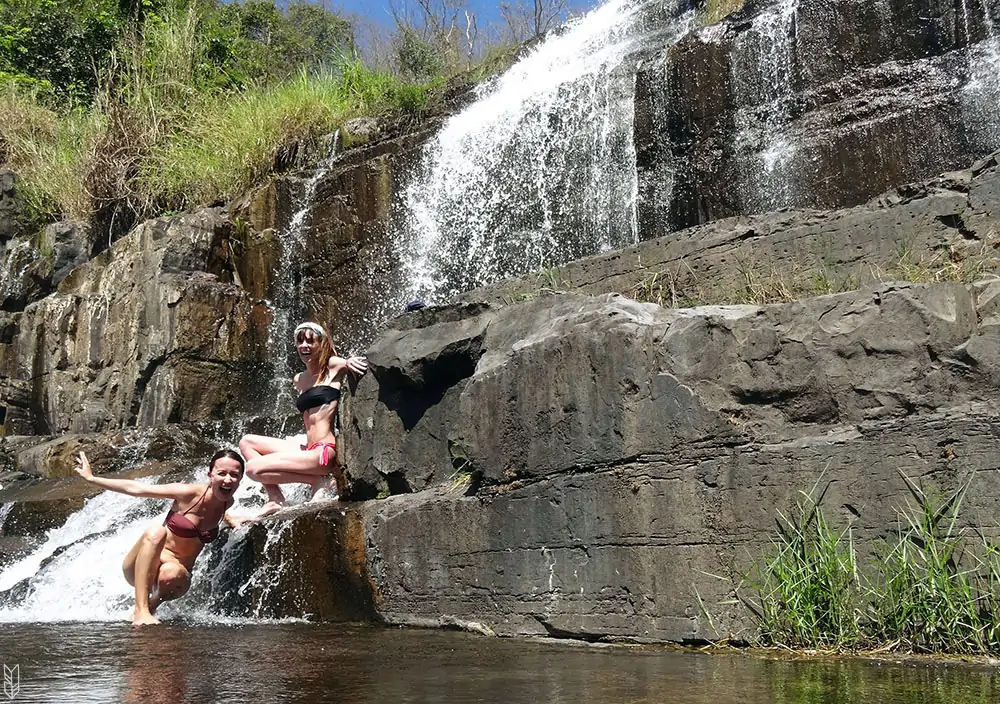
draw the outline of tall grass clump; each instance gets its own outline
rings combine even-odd
[[[854,645],[859,637],[858,591],[859,583],[850,528],[838,532],[830,526],[820,506],[822,495],[816,496],[814,491],[803,495],[790,518],[779,513],[777,522],[778,534],[769,553],[757,567],[749,581],[758,593],[757,605],[750,605],[758,616],[761,639],[768,644],[800,648],[805,647],[846,648]]]
[[[925,652],[980,653],[989,650],[980,607],[989,601],[989,584],[981,582],[980,570],[985,564],[981,558],[965,552],[966,534],[957,527],[958,514],[969,483],[939,500],[928,494],[903,475],[904,480],[916,502],[900,512],[901,520],[897,538],[879,553],[878,569],[869,593],[870,636],[875,642],[890,643],[909,650]]]
[[[89,213],[90,199],[84,184],[88,174],[93,153],[105,125],[102,114],[83,109],[74,109],[61,114],[46,104],[48,98],[43,89],[12,82],[0,86],[0,160],[18,173],[24,183],[20,190],[32,212],[42,219],[60,211],[74,216]]]
[[[982,535],[974,536],[959,526],[959,511],[973,476],[943,498],[927,491],[900,473],[914,501],[901,508],[895,536],[870,550],[871,559],[860,566],[850,526],[839,530],[828,524],[814,490],[798,503],[793,518],[778,516],[778,534],[771,549],[742,580],[753,588],[754,598],[742,599],[757,620],[762,645],[835,650],[875,649],[964,654],[1000,654],[1000,547]]]
[[[317,137],[335,131],[345,120],[362,115],[376,116],[422,109],[427,99],[427,87],[406,85],[389,74],[370,70],[357,61],[345,60],[337,70],[317,75],[301,72],[292,79],[273,86],[231,94],[204,95],[192,105],[184,120],[149,152],[142,165],[140,179],[143,189],[166,199],[175,209],[196,203],[230,199],[266,178],[274,169],[276,156],[290,143]]]
[[[131,24],[102,63],[97,90],[88,102],[68,103],[53,93],[50,101],[28,81],[0,81],[0,157],[20,175],[33,205],[46,217],[72,216],[91,221],[110,243],[140,219],[165,211],[230,199],[263,181],[287,163],[280,158],[293,143],[333,132],[349,117],[418,114],[425,109],[436,81],[414,84],[345,57],[351,44],[348,24],[324,10],[297,7],[283,10],[265,3],[219,6],[202,3],[168,2],[145,14],[140,24]],[[302,14],[336,26],[344,37],[324,38],[291,22]],[[281,52],[244,27],[245,15],[274,29]],[[297,70],[278,69],[281,56],[301,58]]]

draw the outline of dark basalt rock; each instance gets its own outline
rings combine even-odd
[[[989,36],[985,10],[1000,17],[1000,5],[995,0],[967,5],[933,0],[910,2],[798,0],[793,13],[777,18],[779,2],[754,2],[721,23],[693,33],[646,64],[637,77],[635,141],[639,160],[640,232],[643,239],[713,220],[789,207],[834,208],[858,204],[895,185],[963,166],[1000,145],[1000,114],[996,113],[1000,82],[975,72],[989,71],[982,43]]]

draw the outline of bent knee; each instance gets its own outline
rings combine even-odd
[[[167,563],[161,565],[157,581],[157,588],[162,598],[177,598],[187,592],[190,585],[190,574],[183,566],[173,563]]]
[[[146,529],[143,535],[143,539],[150,542],[159,543],[164,541],[166,537],[166,528],[162,525],[152,525]]]
[[[262,470],[260,463],[256,457],[247,461],[245,465],[245,475],[249,478],[255,481],[260,481],[260,473]]]

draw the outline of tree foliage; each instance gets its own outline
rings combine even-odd
[[[148,22],[194,10],[197,17],[195,79],[206,88],[232,88],[252,82],[270,85],[303,71],[318,72],[335,66],[355,52],[351,23],[318,5],[296,2],[283,10],[268,0],[253,0],[242,3],[227,3],[215,0],[22,0],[0,3],[0,78],[48,88],[59,102],[90,103],[104,73],[113,69],[113,54],[131,39],[136,39]]]

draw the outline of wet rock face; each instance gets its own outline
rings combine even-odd
[[[16,330],[3,350],[0,381],[21,392],[28,386],[27,407],[8,414],[13,418],[31,417],[33,434],[92,432],[135,425],[145,426],[228,417],[255,404],[256,373],[264,354],[267,314],[244,290],[233,284],[229,226],[217,211],[207,210],[193,214],[146,222],[99,257],[73,270],[60,284],[58,292],[29,306],[13,322]]]
[[[719,24],[690,35],[638,74],[635,137],[640,171],[640,231],[645,239],[710,220],[790,206],[831,208],[857,204],[901,182],[916,180],[963,166],[1000,145],[1000,114],[996,110],[1000,84],[985,40],[992,30],[982,3],[965,4],[924,0],[913,2],[801,0],[753,3]],[[1000,2],[984,3],[993,17],[1000,17]]]
[[[374,608],[375,594],[365,558],[364,532],[358,514],[337,508],[318,511],[313,504],[282,512],[281,516],[252,525],[245,534],[234,537],[231,533],[222,548],[213,545],[206,556],[207,571],[214,577],[194,583],[192,594],[197,601],[208,602],[213,612],[240,617],[267,618],[307,618],[326,621],[371,621],[377,617]]]
[[[346,151],[316,183],[313,199],[302,223],[302,233],[298,240],[287,233],[294,214],[302,207],[302,196],[310,171],[279,179],[234,205],[231,217],[248,224],[239,265],[240,278],[254,295],[283,301],[293,320],[316,320],[327,326],[342,352],[361,353],[370,341],[371,303],[383,300],[386,282],[372,272],[391,270],[393,263],[388,228],[393,201],[409,164],[415,159],[424,141],[434,132],[435,121],[413,132],[372,142]],[[359,120],[352,123],[344,138],[364,142],[379,136],[377,126]],[[282,288],[294,288],[294,292],[281,292]]]
[[[957,486],[970,471],[990,468],[996,410],[990,401],[1000,390],[1000,357],[995,350],[997,283],[974,286],[897,284],[774,306],[717,306],[672,310],[613,296],[552,295],[506,307],[429,309],[383,333],[372,348],[373,373],[359,383],[343,438],[347,464],[357,483],[371,492],[398,495],[364,505],[367,558],[383,618],[401,622],[444,615],[487,625],[498,633],[678,640],[714,637],[747,625],[747,614],[724,604],[730,586],[706,574],[739,574],[767,546],[776,508],[785,510],[821,476],[832,482],[824,504],[838,520],[852,520],[856,536],[885,536],[908,492],[897,471],[927,477],[944,491]],[[1000,488],[995,472],[983,472],[965,514],[971,524],[993,531],[980,517],[995,515]],[[710,608],[719,634],[700,613],[699,596]],[[461,357],[469,362],[436,365],[435,360]]]
[[[16,188],[17,176],[12,171],[5,169],[0,169],[0,245],[22,233],[23,205],[18,197]]]

